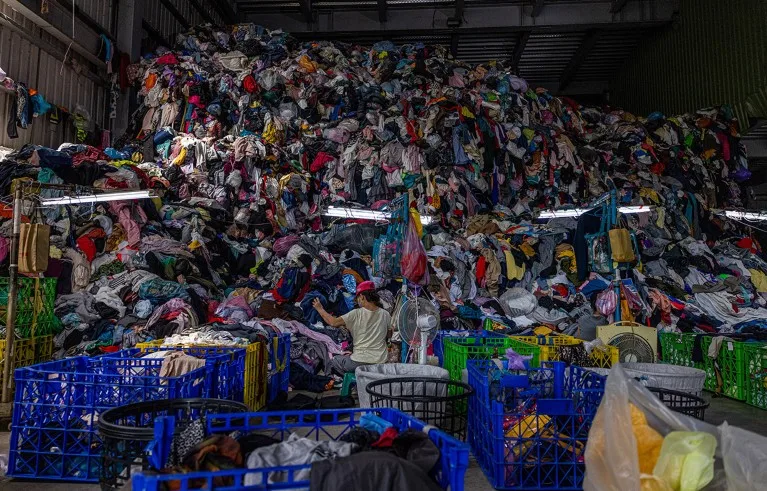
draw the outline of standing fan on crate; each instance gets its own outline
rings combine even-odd
[[[653,363],[656,361],[657,345],[657,332],[655,328],[642,325],[635,322],[627,321],[620,321],[609,325],[597,327],[597,338],[602,340],[605,344],[617,347],[620,350],[619,359],[621,363]]]
[[[408,362],[411,353],[418,353],[418,364],[427,364],[427,348],[435,339],[439,330],[439,312],[428,299],[420,297],[415,293],[409,291],[405,282],[395,305],[392,318],[392,329],[399,332],[401,339],[408,346],[402,361]]]

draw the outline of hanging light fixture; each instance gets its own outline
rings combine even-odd
[[[41,206],[48,206],[71,205],[98,202],[102,202],[126,200],[134,200],[152,198],[157,197],[149,190],[134,190],[132,191],[110,192],[106,192],[102,194],[94,194],[75,196],[67,196],[58,198],[42,199]]]
[[[376,221],[388,221],[392,215],[387,212],[362,209],[345,208],[330,206],[323,214],[324,216]],[[433,218],[429,216],[421,215],[421,223],[424,225],[428,225],[433,222]]]

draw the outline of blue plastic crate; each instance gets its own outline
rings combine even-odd
[[[477,393],[470,399],[468,417],[468,434],[470,446],[480,466],[494,488],[505,490],[581,490],[585,472],[584,453],[590,427],[604,392],[605,377],[578,367],[568,367],[562,362],[545,363],[542,368],[525,371],[500,370],[491,360],[470,360],[468,364],[469,382]]]
[[[290,334],[282,334],[272,338],[271,342],[268,343],[269,357],[269,374],[267,384],[267,403],[272,403],[280,392],[287,392],[289,387],[290,370]]]
[[[24,478],[95,482],[99,480],[101,441],[98,435],[97,418],[102,410],[131,403],[163,399],[201,397],[208,373],[208,367],[201,368],[179,377],[159,377],[159,366],[151,366],[131,358],[106,360],[102,358],[77,357],[20,368],[15,371],[16,390],[12,421],[8,476]]]
[[[494,337],[498,338],[507,337],[506,335],[486,330],[443,330],[438,332],[432,344],[434,356],[438,358],[440,366],[443,366],[444,360],[444,338],[457,337],[461,338],[468,337],[478,338],[487,337]]]
[[[292,432],[308,438],[318,440],[336,440],[358,424],[363,415],[373,413],[390,422],[401,431],[409,428],[424,430],[426,424],[411,416],[391,408],[375,409],[360,409],[292,411],[207,416],[208,432],[219,433],[262,431],[277,439],[284,439]],[[205,489],[211,491],[259,490],[266,491],[281,489],[300,490],[309,488],[311,482],[295,480],[294,473],[299,470],[311,469],[310,465],[254,469],[239,469],[223,471],[168,475],[134,475],[132,491],[164,491],[164,484],[174,480],[179,486],[175,489]],[[427,434],[441,451],[441,458],[432,475],[442,488],[454,491],[464,491],[464,475],[468,465],[469,449],[467,445],[432,427]],[[286,472],[287,482],[268,483],[268,475],[274,472]],[[157,448],[160,461],[167,460],[168,450]],[[213,485],[213,479],[229,479],[229,485]],[[259,484],[244,486],[245,475],[251,479],[255,478]],[[161,447],[165,438],[160,438],[155,443]],[[193,480],[197,486],[190,486]]]
[[[210,376],[210,383],[206,383],[204,397],[230,400],[242,402],[244,397],[245,358],[246,354],[245,348],[228,347],[147,347],[122,350],[112,354],[104,355],[99,358],[125,358],[144,359],[148,362],[162,365],[162,359],[142,358],[146,353],[165,351],[182,351],[191,356],[204,359],[211,369]]]

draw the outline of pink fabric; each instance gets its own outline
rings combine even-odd
[[[134,220],[132,216],[131,210],[133,203],[128,201],[115,201],[110,203],[110,209],[113,214],[117,215],[119,223],[121,224],[126,232],[128,240],[130,246],[137,246],[141,240],[141,229],[140,225],[146,223],[147,218],[142,208],[138,206],[135,207],[135,213],[140,223]]]
[[[326,345],[330,354],[343,354],[344,352],[341,347],[328,336],[314,331],[297,321],[289,321],[291,332],[301,334],[312,339],[320,342]]]

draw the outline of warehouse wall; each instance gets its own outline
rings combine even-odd
[[[189,26],[194,26],[206,23],[207,19],[187,0],[144,0],[144,21],[165,38],[169,43],[174,44],[176,33],[183,32]],[[223,19],[215,8],[211,6],[208,0],[197,0],[198,4],[204,8],[208,18],[212,19],[214,24],[219,25],[225,24]],[[179,14],[183,21],[179,19]]]
[[[19,27],[21,32],[6,25],[0,25],[0,65],[10,78],[40,92],[49,103],[72,109],[79,104],[102,126],[106,123],[103,119],[106,113],[106,95],[104,87],[93,79],[96,75],[85,76],[94,67],[71,50],[67,56],[77,62],[79,73],[69,64],[62,66],[63,54],[67,51],[67,46],[6,5],[0,3],[0,14],[7,21]],[[27,129],[18,128],[19,138],[10,140],[6,130],[10,105],[15,95],[3,90],[0,94],[0,145],[13,148],[19,148],[28,142],[54,147],[66,141],[74,141],[74,129],[70,121],[65,124],[53,125],[49,124],[46,117],[34,119]],[[96,19],[108,26],[111,10],[103,8],[104,0],[92,0],[88,2],[78,2],[81,8]]]
[[[611,82],[610,101],[633,112],[645,114],[658,110],[668,115],[693,111],[700,108],[727,103],[734,107],[743,127],[747,128],[746,118],[767,117],[767,0],[680,0],[679,22],[655,36],[641,42],[639,47]]]

